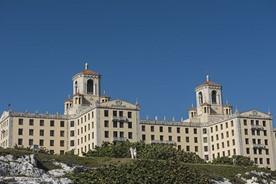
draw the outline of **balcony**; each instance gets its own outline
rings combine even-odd
[[[258,149],[266,149],[266,146],[262,144],[255,144],[254,143],[253,148]]]
[[[251,129],[254,130],[263,130],[265,128],[263,126],[259,125],[251,125]]]
[[[112,121],[117,122],[128,122],[128,119],[126,117],[120,116],[114,116],[112,120]]]
[[[127,138],[125,137],[113,137],[113,141],[127,141]]]
[[[165,140],[151,140],[151,143],[154,144],[172,144],[174,145],[177,144],[173,141]]]

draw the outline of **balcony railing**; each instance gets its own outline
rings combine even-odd
[[[254,143],[253,148],[260,149],[266,149],[266,146],[262,144],[255,144]]]
[[[113,119],[113,121],[120,122],[128,122],[128,119],[126,117],[118,116],[114,116]]]
[[[113,137],[113,141],[127,141],[127,138],[125,137]]]
[[[259,125],[251,125],[251,129],[256,130],[263,130],[265,128],[263,126]]]
[[[154,144],[172,144],[174,145],[177,144],[173,141],[165,140],[151,140],[151,143]]]

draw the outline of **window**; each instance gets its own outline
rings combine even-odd
[[[263,126],[266,127],[266,121],[263,121]]]
[[[29,135],[32,136],[33,136],[34,130],[33,129],[29,129]]]
[[[186,141],[188,144],[189,141],[189,137],[186,137]]]
[[[228,128],[228,122],[226,122],[226,128]]]
[[[18,124],[21,125],[23,125],[23,119],[19,119],[19,120]]]
[[[53,127],[54,125],[54,121],[52,119],[50,122],[50,126]]]
[[[132,112],[128,112],[128,118],[132,118]]]
[[[253,153],[256,154],[257,154],[257,149],[254,149],[253,147]]]
[[[128,122],[128,128],[131,129],[132,127],[132,122]]]
[[[74,137],[74,130],[71,130],[70,132],[70,136],[73,137]]]
[[[248,129],[244,129],[245,136],[246,135],[248,135]]]
[[[177,127],[177,133],[180,133],[180,129],[181,128]]]
[[[189,132],[189,128],[185,128],[185,133],[188,134]]]
[[[18,139],[18,145],[22,145],[23,143],[23,139],[19,138],[21,139]]]
[[[172,128],[170,127],[168,127],[168,132],[171,133],[172,132]]]
[[[262,155],[262,149],[259,149],[259,154]]]
[[[133,137],[133,136],[132,132],[128,132],[128,139],[132,139]]]
[[[113,123],[113,127],[116,128],[117,128],[117,121],[114,121]]]
[[[54,136],[54,130],[50,130],[50,136]]]
[[[212,149],[214,152],[214,145],[212,145]]]
[[[29,125],[32,126],[34,125],[34,120],[33,119],[29,119]]]
[[[160,141],[163,141],[163,135],[160,135]]]
[[[234,124],[233,121],[231,121],[231,125],[233,128]]]
[[[221,139],[224,139],[224,135],[225,134],[221,133]]]
[[[214,89],[212,92],[212,104],[217,104],[217,93]]]
[[[33,144],[33,139],[29,139],[29,145],[32,146]]]
[[[234,130],[230,131],[232,132],[232,136],[234,136]]]
[[[235,140],[233,138],[232,143],[234,147],[235,144]]]
[[[119,116],[122,117],[123,117],[123,111],[119,111]]]
[[[245,144],[249,144],[249,139],[247,137],[245,140]]]
[[[263,158],[259,158],[260,164],[263,164]]]
[[[117,117],[117,111],[113,111],[113,117]]]
[[[255,130],[251,130],[252,135],[255,135]]]
[[[222,142],[222,148],[224,148],[224,142]]]
[[[64,147],[64,140],[60,140],[60,146],[63,147]]]
[[[92,79],[88,79],[90,80],[87,80],[87,94],[93,94],[96,92],[92,89],[94,89],[94,81]]]
[[[211,141],[213,142],[214,141],[214,137],[212,135],[211,137]]]
[[[250,148],[246,148],[246,153],[249,154],[250,154]]]
[[[141,129],[143,130],[141,131],[145,131],[145,126],[143,124]]]
[[[267,130],[263,130],[264,136],[267,136]]]
[[[120,132],[120,137],[123,138],[124,136],[124,132]]]
[[[211,127],[211,133],[213,133],[213,127]]]
[[[155,140],[155,136],[153,135],[151,135],[151,140]]]
[[[44,146],[44,141],[45,140],[41,139],[40,138],[39,143],[40,146]]]
[[[23,135],[23,129],[18,129],[18,135]]]
[[[64,121],[60,121],[60,127],[64,127]]]
[[[195,152],[198,152],[198,146],[195,146]]]
[[[108,120],[105,120],[104,123],[104,127],[109,127],[109,123]]]
[[[251,125],[254,125],[254,120],[251,120]]]
[[[269,149],[264,150],[266,151],[266,155],[269,155]]]
[[[168,136],[169,141],[172,141],[172,136]]]
[[[194,128],[194,134],[197,134],[197,130],[198,129]]]
[[[252,143],[255,144],[256,144],[256,139],[252,139]]]
[[[109,137],[109,133],[110,132],[106,131],[104,133],[105,138],[108,138]]]
[[[151,126],[151,132],[154,132],[154,126]]]
[[[54,140],[50,140],[50,146],[54,146]]]
[[[256,164],[258,164],[258,158],[254,158],[255,165]]]
[[[197,143],[198,143],[198,138],[196,137],[194,137],[194,142]],[[187,141],[187,138],[186,139]]]
[[[74,127],[74,121],[70,121],[70,127]]]
[[[146,135],[144,134],[142,134],[142,140],[145,141],[146,139]]]
[[[216,124],[215,128],[217,132],[218,130],[218,126]]]
[[[108,117],[109,115],[108,114],[108,110],[104,110],[104,117]]]
[[[40,136],[44,136],[44,130],[40,130]]]
[[[65,133],[64,131],[60,131],[60,137],[64,137]]]
[[[205,128],[203,128],[203,134],[207,134],[207,129]]]
[[[207,137],[203,137],[203,143],[207,143]]]
[[[179,136],[177,136],[177,142],[181,142],[181,137]]]
[[[247,126],[247,120],[244,120],[244,126]]]
[[[159,128],[160,133],[161,132],[163,132],[163,127],[161,125]]]
[[[265,145],[268,145],[268,141],[269,140],[265,139]]]
[[[40,126],[44,126],[44,120],[40,120]]]
[[[267,157],[266,161],[269,166],[270,163],[270,159],[268,158]]]
[[[190,150],[190,146],[186,146],[186,151],[189,152]]]
[[[204,151],[207,152],[208,152],[208,146],[204,146]]]
[[[259,121],[257,119],[256,121],[256,125],[259,125]]]
[[[226,135],[228,139],[229,136],[229,132],[227,130]]]
[[[120,128],[124,128],[124,123],[122,122],[119,123]]]
[[[113,132],[113,137],[116,137],[114,138],[118,137],[118,132],[116,131]]]
[[[223,124],[220,124],[220,129],[223,130]]]

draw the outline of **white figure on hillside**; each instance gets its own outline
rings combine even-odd
[[[132,159],[136,159],[137,157],[137,152],[136,147],[131,147],[130,149],[131,157]]]

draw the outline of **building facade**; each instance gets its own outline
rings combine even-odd
[[[0,121],[0,146],[5,148],[17,146],[30,147],[44,147],[54,153],[58,154],[62,154],[73,149],[76,154],[80,155],[100,145],[105,141],[109,142],[127,140],[131,142],[143,141],[147,143],[153,143],[172,144],[178,148],[190,152],[194,152],[207,161],[211,161],[218,157],[224,156],[241,155],[250,157],[254,162],[262,167],[268,167],[275,170],[276,164],[276,152],[275,148],[276,134],[276,130],[272,126],[272,115],[253,110],[245,112],[233,111],[231,105],[227,102],[223,105],[222,96],[222,86],[218,84],[211,82],[207,75],[206,82],[195,88],[196,100],[196,107],[193,107],[188,110],[188,119],[178,122],[172,121],[148,120],[140,120],[140,106],[138,102],[134,104],[117,99],[113,101],[105,92],[101,96],[101,75],[88,69],[87,63],[84,70],[79,72],[72,78],[73,86],[73,96],[65,100],[64,105],[64,115],[55,114],[23,113],[8,111],[3,112]]]

